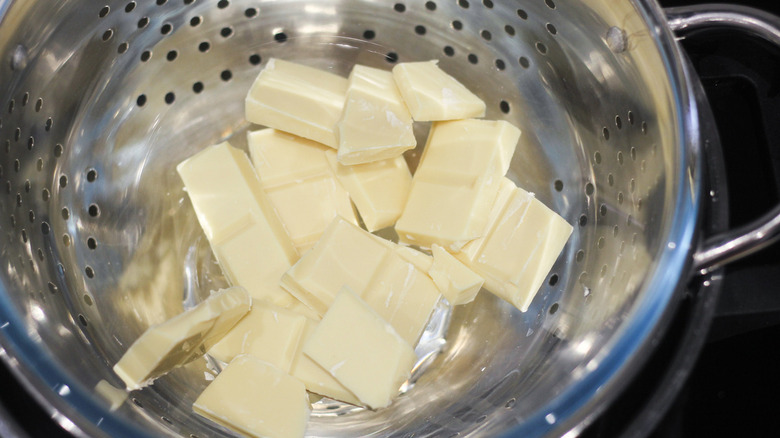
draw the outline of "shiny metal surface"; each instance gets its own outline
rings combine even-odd
[[[420,352],[422,364],[392,407],[376,412],[326,403],[316,404],[308,432],[314,436],[558,435],[579,430],[610,401],[647,355],[675,304],[677,291],[687,280],[700,196],[698,118],[679,51],[658,7],[651,1],[610,0],[497,2],[485,1],[155,1],[55,1],[0,2],[0,274],[0,340],[7,353],[3,356],[67,429],[84,436],[223,436],[231,433],[191,413],[191,404],[207,383],[215,363],[200,360],[169,374],[150,387],[136,392],[114,413],[93,389],[101,379],[120,386],[110,368],[146,327],[173,316],[225,282],[198,227],[173,166],[201,148],[228,138],[244,148],[243,96],[268,58],[279,57],[346,74],[355,63],[390,68],[394,62],[434,59],[488,103],[488,117],[511,120],[523,130],[527,143],[515,153],[509,176],[576,225],[575,232],[528,312],[522,313],[483,291],[473,305],[440,311]],[[413,166],[420,153],[407,155]],[[446,329],[445,344],[437,334]]]
[[[763,39],[780,47],[780,18],[761,10],[737,5],[712,4],[666,9],[670,27],[682,37],[691,32],[719,29],[728,29],[740,31]],[[760,218],[749,224],[721,235],[714,236],[703,243],[703,247],[694,254],[694,266],[703,273],[710,271],[729,262],[753,253],[776,241],[780,234],[780,206],[777,206]]]

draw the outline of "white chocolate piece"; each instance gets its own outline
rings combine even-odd
[[[306,317],[296,313],[265,302],[255,302],[250,312],[246,315],[217,343],[207,352],[213,357],[224,362],[230,362],[235,357],[241,354],[250,354],[273,365],[281,371],[288,372],[298,349],[306,322]]]
[[[480,290],[484,282],[483,278],[461,262],[443,248],[437,245],[433,245],[433,262],[431,267],[428,272],[429,275],[447,300],[453,305],[461,305],[473,301]]]
[[[394,225],[404,208],[411,186],[412,177],[407,164],[403,156],[369,163],[349,166],[340,164],[337,160],[335,151],[329,151],[327,157],[338,180],[348,193],[358,210],[367,228],[371,232]]]
[[[481,117],[485,115],[486,106],[484,102],[454,78],[446,73],[437,66],[438,61],[400,63],[395,66],[392,71],[396,83],[401,94],[415,121],[436,121],[465,119],[475,117]]]
[[[348,193],[336,179],[325,153],[333,150],[313,141],[272,129],[258,130],[247,135],[250,157],[264,189],[273,204],[299,253],[303,253],[312,247],[333,219],[339,215],[356,224],[357,222]]]
[[[235,287],[214,292],[205,300],[196,306],[160,324],[148,328],[128,349],[112,369],[123,380],[129,390],[139,389],[150,384],[156,378],[172,370],[204,355],[206,351],[232,328],[250,308],[250,297],[244,288]]]
[[[350,75],[344,111],[337,126],[339,135],[338,160],[347,166],[400,157],[403,152],[416,146],[412,118],[396,86],[391,72],[365,66],[355,65]]]
[[[369,287],[374,273],[381,266],[389,251],[387,247],[368,233],[340,218],[336,218],[313,248],[307,253],[281,277],[281,286],[306,305],[323,316],[342,287],[346,285],[359,294]]]
[[[109,411],[112,412],[119,408],[127,399],[129,394],[126,390],[115,387],[105,380],[101,380],[95,385],[94,392],[102,397],[103,401],[107,402]]]
[[[329,373],[315,362],[308,356],[303,353],[303,346],[311,336],[318,323],[312,320],[307,320],[299,350],[296,354],[295,359],[290,370],[290,375],[303,382],[307,390],[311,392],[337,400],[359,406],[363,406],[356,396],[348,390]]]
[[[284,307],[292,303],[294,299],[278,286],[279,277],[298,259],[298,254],[267,196],[246,154],[225,142],[205,149],[179,164],[177,170],[183,181],[200,224],[223,271],[232,285],[244,287],[252,297],[258,300],[267,300]]]
[[[293,304],[286,307],[286,309],[303,316],[311,320],[318,321],[321,319],[321,315],[300,301],[295,299]]]
[[[494,206],[491,210],[486,235],[467,244],[460,253],[455,253],[456,257],[484,277],[486,289],[525,312],[560,254],[573,230],[572,226],[529,193],[517,187],[510,180],[503,178],[501,191]]]
[[[505,121],[469,120],[434,123],[419,166],[413,178],[411,191],[404,210],[395,227],[401,242],[426,248],[430,248],[434,243],[444,247],[451,252],[456,252],[466,243],[483,235],[488,215],[497,195],[501,179],[507,171],[520,135],[520,130]]]
[[[415,265],[421,272],[429,272],[433,264],[433,257],[413,248],[401,245],[395,245],[395,251],[405,260]]]
[[[254,82],[245,100],[246,119],[251,122],[280,130],[324,144],[333,148],[338,148],[336,124],[341,116],[345,100],[348,83],[347,79],[322,70],[278,59],[271,58]]]
[[[362,297],[411,345],[416,345],[441,294],[428,275],[399,255],[396,244],[373,235],[337,217],[313,249],[303,256],[282,278],[281,285],[300,300],[324,315],[342,287],[346,286]]]
[[[411,370],[416,360],[414,350],[391,326],[364,301],[346,286],[336,297],[330,308],[303,347],[303,352],[325,369],[364,404],[373,409],[387,407],[396,395],[400,386],[410,377]]]
[[[235,358],[198,397],[193,405],[193,410],[198,414],[227,427],[252,437],[298,438],[304,436],[311,410],[309,399],[304,386],[301,382],[261,360],[250,355],[240,355]]]

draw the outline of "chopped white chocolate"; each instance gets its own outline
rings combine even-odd
[[[304,436],[311,410],[309,399],[304,386],[301,382],[261,360],[250,355],[240,355],[233,360],[200,395],[193,404],[193,410],[200,415],[239,432],[254,437],[297,438]]]
[[[397,334],[394,328],[357,295],[346,286],[337,296],[330,308],[304,345],[303,352],[325,369],[364,404],[373,409],[385,407],[389,405],[401,386],[409,377],[416,358],[413,348]]]
[[[344,111],[337,126],[339,135],[338,160],[343,164],[352,165],[399,157],[403,152],[416,146],[412,118],[396,86],[391,72],[365,66],[355,65],[350,75]]]
[[[246,154],[225,142],[205,149],[181,163],[177,167],[201,226],[224,273],[233,285],[244,287],[254,299],[270,301],[282,306],[290,305],[294,299],[278,286],[279,277],[298,259],[298,254],[267,196]]]
[[[205,300],[196,306],[160,324],[148,328],[128,349],[112,369],[123,380],[129,390],[135,390],[151,384],[152,380],[203,355],[213,344],[217,342],[250,310],[250,297],[244,288],[235,287],[214,292]]]
[[[444,296],[453,305],[459,305],[468,303],[474,300],[477,294],[480,290],[484,282],[483,278],[461,262],[443,248],[437,245],[433,245],[432,249],[433,255],[433,263],[428,273]]]
[[[373,235],[337,217],[313,249],[303,256],[282,278],[281,285],[312,308],[324,315],[343,286],[347,286],[366,300],[410,345],[416,345],[441,294],[429,276],[401,256],[396,250],[397,245]]]
[[[489,222],[485,236],[468,243],[456,257],[485,278],[484,288],[509,302],[522,311],[526,311],[531,302],[565,245],[573,229],[564,219],[544,205],[531,194],[515,186],[510,180],[503,178],[500,195],[490,212]]]
[[[430,270],[433,263],[433,259],[431,256],[410,247],[399,245],[395,245],[395,251],[405,260],[415,265],[421,272],[427,272]]]
[[[329,151],[327,157],[338,180],[348,193],[358,210],[367,228],[371,232],[394,225],[403,210],[406,203],[411,185],[412,177],[407,164],[403,156],[369,163],[348,166],[341,164],[337,161],[335,151]]]
[[[314,331],[318,322],[311,320],[307,320],[303,338],[290,370],[290,374],[304,383],[308,391],[337,400],[359,406],[363,406],[361,402],[329,373],[315,362],[308,356],[303,353],[303,347]]]
[[[501,179],[507,171],[520,135],[520,130],[505,121],[493,121],[469,119],[447,122],[438,122],[433,124],[420,164],[413,178],[411,190],[404,210],[395,227],[401,242],[428,248],[435,243],[455,253],[466,243],[483,235],[489,211],[495,200]]]
[[[415,121],[438,121],[464,119],[484,116],[486,107],[485,103],[454,78],[446,73],[437,66],[437,61],[399,63],[393,69],[393,76],[400,92]]]
[[[347,285],[352,289],[360,293],[368,288],[373,277],[373,273],[378,270],[389,252],[386,246],[371,235],[342,219],[336,218],[313,248],[307,253],[281,277],[281,285],[294,296],[321,315],[325,313],[342,286]]]
[[[210,355],[224,362],[229,362],[236,356],[243,354],[250,354],[271,364],[282,371],[289,372],[293,360],[299,345],[307,319],[301,315],[266,302],[254,302],[251,311],[246,315],[217,343],[208,351]]]
[[[272,129],[258,130],[247,135],[250,156],[263,188],[273,204],[299,253],[303,253],[311,248],[334,218],[339,215],[357,224],[357,222],[348,193],[336,179],[325,153],[333,150],[313,141]]]
[[[107,402],[109,411],[112,412],[119,408],[127,399],[129,394],[126,390],[115,387],[105,380],[101,380],[95,385],[94,392],[102,397],[103,401]]]
[[[278,59],[271,58],[254,82],[245,100],[246,119],[251,122],[287,132],[302,137],[313,140],[334,148],[338,147],[336,124],[341,116],[345,100],[348,83],[347,79],[322,70]]]

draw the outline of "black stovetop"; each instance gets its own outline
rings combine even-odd
[[[780,355],[776,351],[780,346],[780,243],[762,252],[727,267],[716,312],[705,346],[687,382],[652,434],[653,438],[739,436],[780,436]],[[780,51],[746,38],[719,32],[685,39],[683,43],[710,99],[724,151],[730,197],[729,218],[733,225],[743,224],[767,211],[780,201],[780,148],[769,145],[780,145]],[[67,436],[37,405],[11,377],[4,364],[0,363],[0,419],[6,409],[27,435],[57,438]],[[780,1],[736,0],[735,3],[761,8],[780,15]],[[599,426],[585,434],[600,438],[616,436],[614,429]],[[696,0],[659,0],[664,7],[704,3]],[[0,420],[0,437],[10,432]]]

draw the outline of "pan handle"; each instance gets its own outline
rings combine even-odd
[[[701,30],[725,29],[734,30],[763,39],[780,48],[780,17],[768,13],[754,8],[739,5],[725,4],[703,4],[703,5],[669,8],[665,10],[670,28],[680,37],[684,38],[686,34]],[[780,204],[759,218],[746,225],[708,238],[694,254],[693,259],[694,266],[700,273],[704,274],[732,261],[745,257],[775,242],[780,236]]]

